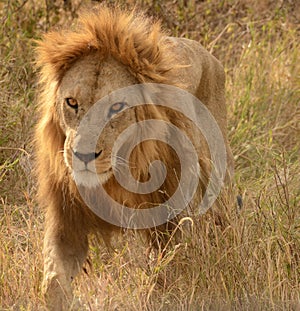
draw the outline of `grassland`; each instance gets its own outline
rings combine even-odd
[[[128,233],[128,239],[120,243],[115,253],[110,253],[102,245],[92,244],[89,261],[93,264],[86,266],[85,271],[75,282],[75,291],[85,310],[300,310],[300,92],[299,31],[300,10],[296,0],[285,1],[249,0],[171,1],[141,0],[134,2],[150,14],[161,18],[164,26],[173,35],[182,36],[199,41],[224,64],[227,76],[228,131],[236,163],[235,174],[235,191],[243,197],[243,208],[231,204],[225,212],[226,226],[221,229],[206,215],[196,223],[192,234],[187,233],[181,242],[172,244],[164,258],[153,262],[149,269],[145,269],[142,244]],[[36,82],[36,73],[33,68],[33,40],[52,27],[71,24],[81,6],[88,5],[88,1],[12,1],[0,2],[0,190],[0,310],[42,310],[40,287],[42,272],[42,253],[43,213],[37,206],[35,198],[35,185],[31,174],[32,158],[31,134],[35,122]],[[134,1],[118,1],[123,5],[129,5]]]

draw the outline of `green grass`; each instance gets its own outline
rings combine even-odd
[[[227,225],[222,229],[212,222],[210,216],[206,215],[193,224],[193,232],[185,231],[182,239],[178,242],[171,243],[166,256],[162,259],[155,257],[149,268],[145,268],[144,248],[141,242],[130,234],[124,239],[116,239],[116,251],[111,253],[101,244],[93,243],[90,249],[90,265],[86,266],[87,274],[82,273],[75,282],[75,293],[87,310],[300,310],[300,112],[299,11],[296,1],[275,2],[249,0],[245,1],[167,1],[140,0],[137,5],[144,8],[150,14],[161,18],[164,26],[171,34],[191,38],[200,42],[224,64],[227,76],[228,131],[236,163],[235,174],[236,192],[243,196],[243,206],[240,210],[232,203],[224,212]],[[0,241],[0,310],[41,310],[41,300],[43,213],[37,206],[35,198],[35,184],[31,175],[32,163],[31,135],[35,121],[36,75],[33,69],[33,47],[32,40],[40,37],[41,33],[55,26],[71,24],[79,8],[89,1],[72,1],[72,7],[65,7],[58,1],[46,7],[46,2],[32,1],[9,1],[0,4],[1,17],[0,40]],[[131,1],[119,1],[123,6]]]

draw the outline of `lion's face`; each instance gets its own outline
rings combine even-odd
[[[66,73],[62,80],[58,90],[57,108],[60,124],[64,132],[66,137],[64,145],[64,160],[72,175],[76,175],[76,180],[77,184],[90,188],[96,186],[98,182],[105,183],[112,175],[112,166],[111,153],[114,142],[121,132],[131,124],[135,122],[135,115],[134,110],[128,109],[123,113],[117,114],[127,106],[126,100],[119,102],[111,102],[107,107],[103,107],[103,117],[108,122],[97,140],[96,148],[87,144],[78,143],[78,134],[76,131],[82,119],[93,105],[100,99],[108,95],[115,90],[134,84],[139,83],[123,65],[111,58],[104,61],[99,61],[99,57],[96,53],[84,57],[76,62]],[[93,132],[89,127],[87,135],[93,135]]]

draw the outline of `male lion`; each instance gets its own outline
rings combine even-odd
[[[186,133],[195,147],[198,155],[198,161],[203,173],[193,200],[198,203],[205,191],[211,170],[209,150],[200,132],[191,120],[178,111],[156,105],[135,106],[125,110],[126,99],[115,102],[109,102],[105,117],[107,122],[98,139],[95,148],[81,150],[76,141],[78,136],[76,131],[80,122],[94,103],[121,88],[143,83],[157,83],[180,87],[197,97],[208,108],[221,130],[227,155],[227,173],[232,167],[232,158],[226,134],[226,111],[224,95],[224,70],[220,63],[198,43],[189,39],[167,37],[161,30],[160,24],[134,12],[129,12],[103,7],[86,13],[79,18],[79,26],[74,30],[54,31],[46,34],[37,46],[37,64],[40,69],[40,83],[42,91],[39,98],[40,116],[35,135],[37,159],[38,190],[39,204],[46,208],[44,247],[44,273],[43,288],[48,308],[52,310],[63,310],[72,300],[71,282],[80,270],[87,255],[88,247],[88,234],[97,231],[107,240],[118,227],[101,218],[89,208],[81,194],[89,191],[95,195],[96,183],[100,182],[108,194],[121,204],[134,209],[141,208],[145,209],[165,202],[176,190],[181,168],[176,152],[162,141],[149,139],[136,146],[130,156],[131,170],[132,176],[143,183],[149,179],[149,164],[158,159],[165,163],[167,175],[162,185],[156,190],[149,193],[136,194],[120,186],[113,173],[111,155],[115,139],[129,126],[140,121],[159,119],[170,122]],[[109,207],[110,202],[96,195],[96,201],[99,206]],[[171,226],[169,221],[166,225],[154,225],[153,230],[169,230]],[[162,136],[167,136],[168,129],[162,128]]]

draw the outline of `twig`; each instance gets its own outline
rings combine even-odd
[[[26,150],[22,148],[10,147],[0,147],[0,150],[15,150],[20,151],[24,153],[28,156],[30,156],[30,155]]]

